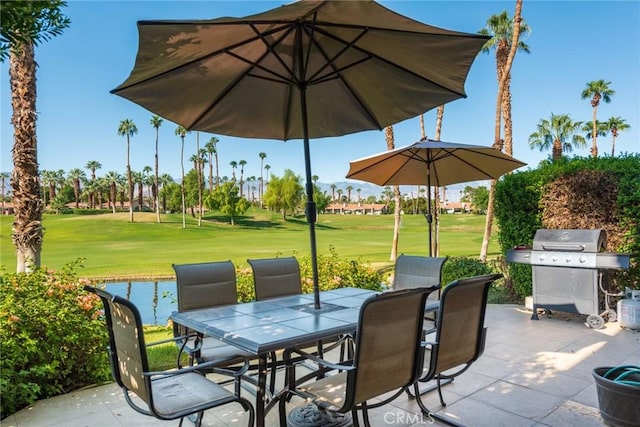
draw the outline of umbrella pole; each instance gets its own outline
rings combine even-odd
[[[314,199],[313,183],[312,179],[310,159],[310,152],[308,130],[307,105],[306,102],[306,87],[302,86],[299,90],[301,99],[302,121],[304,140],[304,151],[306,179],[306,190],[307,200],[305,210],[306,216],[309,226],[311,253],[312,274],[313,282],[314,304],[315,309],[320,309],[319,286],[317,259],[317,253],[315,231],[315,223],[317,219],[316,206]]]
[[[431,189],[430,170],[429,163],[427,163],[427,213],[426,217],[428,224],[428,233],[429,257],[433,256],[432,251],[432,225],[433,219],[431,205]]]

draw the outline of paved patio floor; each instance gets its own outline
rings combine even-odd
[[[531,313],[518,305],[489,305],[487,313],[488,338],[485,353],[468,371],[443,388],[447,408],[441,408],[435,390],[424,397],[427,406],[468,426],[604,426],[599,413],[595,383],[591,373],[594,367],[627,364],[640,365],[640,332],[621,328],[618,323],[610,323],[600,330],[589,329],[583,322],[586,317],[556,312],[550,319],[542,315],[538,321],[530,321]],[[178,425],[178,421],[160,421],[137,413],[128,407],[118,387],[112,384],[89,388],[38,402],[1,421],[2,427],[89,426],[165,426]],[[433,425],[433,421],[421,416],[415,401],[403,395],[392,403],[370,413],[373,426],[410,426]],[[239,405],[232,404],[206,413],[203,424],[209,426],[245,426],[248,418]],[[278,426],[277,411],[272,411],[267,418],[267,426]],[[292,408],[303,402],[294,399],[291,403]]]

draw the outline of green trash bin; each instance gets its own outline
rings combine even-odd
[[[593,370],[593,374],[596,384],[600,413],[605,422],[610,425],[616,427],[636,427],[640,426],[640,366],[628,366],[608,367],[598,367]]]

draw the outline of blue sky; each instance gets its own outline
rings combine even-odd
[[[37,48],[38,76],[38,152],[40,169],[47,170],[82,168],[92,159],[102,164],[98,177],[112,170],[124,173],[126,166],[126,141],[115,132],[121,120],[131,118],[139,129],[131,143],[131,164],[134,171],[153,164],[155,132],[149,123],[152,113],[109,92],[128,76],[133,66],[137,49],[136,21],[146,19],[201,19],[252,14],[278,6],[286,2],[256,1],[69,1],[65,12],[73,23],[64,33]],[[600,120],[621,115],[632,128],[618,136],[615,152],[640,152],[640,1],[552,1],[524,0],[523,15],[533,31],[524,41],[530,46],[531,54],[517,53],[512,72],[512,95],[514,130],[514,156],[534,167],[550,154],[529,149],[528,138],[542,118],[549,118],[551,114],[569,114],[573,120],[591,121],[592,110],[588,101],[579,97],[587,82],[600,79],[609,80],[616,93],[610,104],[601,104],[597,113]],[[446,104],[441,140],[488,146],[492,144],[497,83],[494,54],[481,54],[473,64],[465,86],[468,97]],[[474,33],[484,27],[488,16],[507,10],[511,16],[516,2],[485,1],[385,1],[381,3],[397,12],[429,24],[454,30]],[[221,175],[231,175],[230,161],[246,160],[245,176],[260,176],[259,152],[265,152],[271,173],[279,175],[288,168],[304,177],[302,141],[250,140],[218,135]],[[312,173],[324,183],[343,181],[351,160],[386,150],[384,132],[369,131],[336,138],[311,140]],[[9,172],[12,167],[11,157],[12,135],[8,61],[1,64],[1,135],[0,170]],[[180,141],[174,134],[176,125],[165,121],[160,132],[160,172],[180,178]],[[419,118],[412,118],[394,126],[396,146],[405,146],[420,139]],[[436,116],[434,110],[424,114],[427,135],[433,137]],[[194,131],[186,138],[185,159],[195,151]],[[611,153],[611,139],[598,138],[599,153]],[[587,157],[590,151],[586,148],[573,153]],[[213,135],[200,133],[201,145]]]

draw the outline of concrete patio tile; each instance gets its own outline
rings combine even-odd
[[[592,427],[600,427],[604,425],[604,422],[601,417],[598,409],[572,401],[567,401],[542,420],[541,423],[551,426],[569,426]]]
[[[519,415],[517,415],[485,402],[479,401],[472,397],[463,399],[436,412],[436,413],[451,419],[460,424],[470,426],[514,427],[527,426],[532,426],[534,421]],[[435,425],[444,425],[436,420]]]
[[[499,381],[475,393],[472,397],[473,399],[504,410],[522,417],[538,421],[542,419],[563,403],[564,399],[542,392],[524,387],[504,381]]]
[[[594,382],[586,379],[581,379],[555,372],[537,372],[534,370],[517,372],[504,378],[502,380],[532,389],[541,391],[554,396],[565,398],[571,398],[589,387]]]

